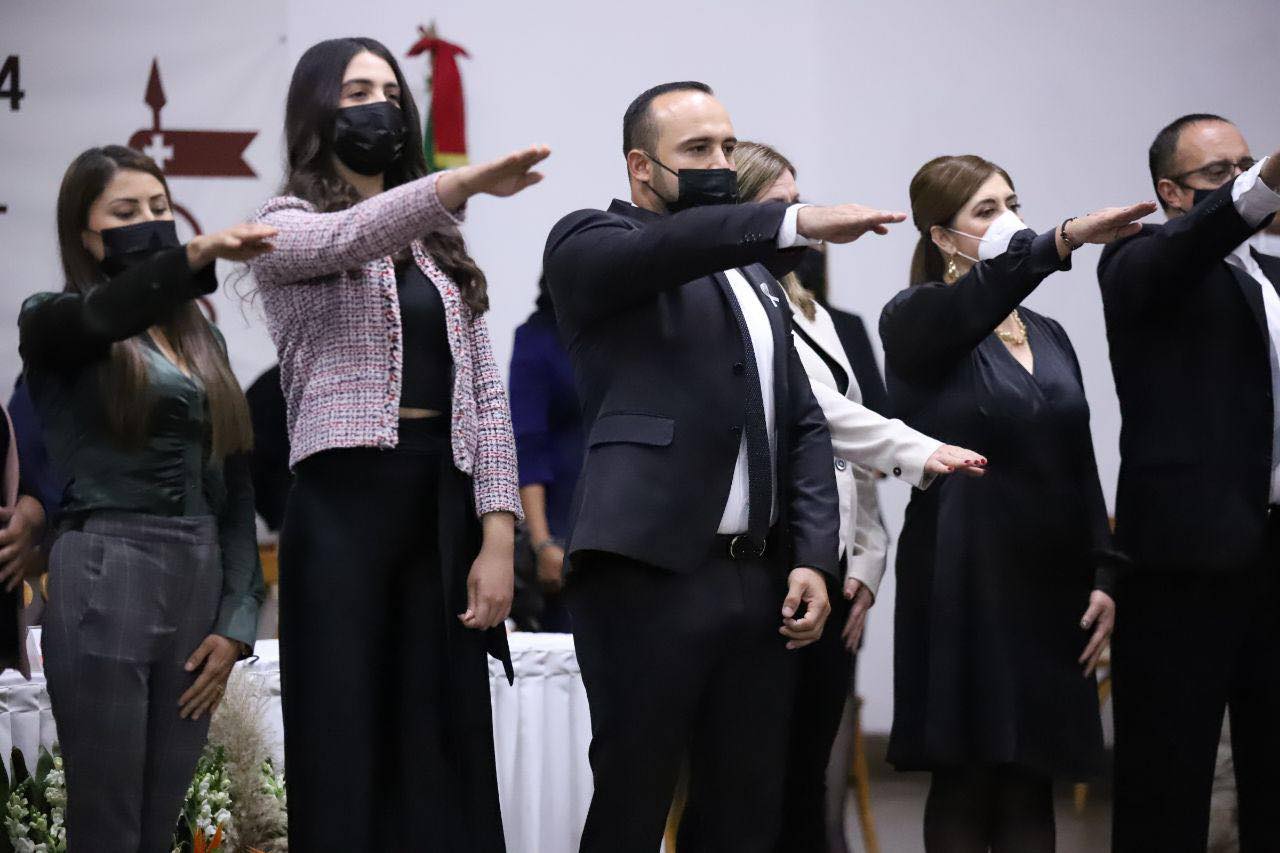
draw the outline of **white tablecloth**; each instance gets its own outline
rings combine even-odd
[[[508,686],[500,664],[489,660],[499,789],[509,853],[569,853],[576,850],[592,791],[587,752],[590,736],[589,710],[570,635],[517,633],[509,636],[517,683]],[[11,670],[0,676],[0,753],[7,767],[13,745],[19,746],[32,766],[40,745],[49,746],[57,739],[42,672],[34,672],[30,682]],[[258,657],[237,665],[268,695],[266,724],[278,756],[282,753],[278,642],[261,640],[254,649]],[[38,631],[32,633],[32,661],[38,661]]]

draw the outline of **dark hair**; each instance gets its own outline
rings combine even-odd
[[[546,278],[545,271],[540,276],[538,282],[538,294],[535,301],[535,308],[539,311],[555,312],[554,303],[550,293]]]
[[[696,81],[682,81],[661,84],[644,91],[633,100],[624,113],[623,122],[623,150],[624,156],[634,149],[651,151],[656,141],[656,128],[650,109],[652,102],[658,97],[668,93],[682,91],[696,91],[711,95],[715,93],[707,84]]]
[[[58,240],[67,293],[86,294],[107,279],[99,264],[84,245],[81,236],[88,227],[89,211],[119,169],[128,169],[148,173],[161,182],[167,197],[170,193],[163,173],[152,159],[132,149],[116,145],[88,149],[73,160],[64,175],[57,200]],[[246,399],[228,363],[224,349],[196,301],[190,299],[159,324],[170,344],[205,387],[212,422],[213,452],[219,457],[252,449],[253,434]],[[137,449],[145,440],[153,403],[150,379],[140,340],[136,337],[112,344],[109,357],[102,366],[104,413],[109,432],[122,448]]]
[[[943,280],[945,265],[942,253],[934,243],[930,231],[934,225],[947,226],[986,180],[996,173],[1001,174],[1013,189],[1014,184],[1008,173],[997,165],[977,155],[945,155],[930,160],[919,169],[911,181],[909,191],[913,221],[920,234],[911,265],[909,284],[914,285]]]
[[[398,84],[406,132],[403,156],[383,175],[386,190],[428,174],[423,146],[422,125],[410,88],[394,56],[379,41],[364,37],[329,39],[315,44],[301,56],[293,73],[286,102],[285,127],[287,157],[286,172],[282,193],[304,199],[323,212],[341,211],[361,201],[358,193],[334,168],[333,133],[345,69],[355,56],[368,51],[389,64]],[[463,300],[475,315],[483,314],[489,307],[486,278],[467,252],[465,241],[456,230],[426,232],[420,239],[437,264],[459,287]]]
[[[1226,119],[1215,114],[1201,113],[1193,113],[1178,118],[1162,129],[1156,136],[1149,149],[1149,168],[1153,184],[1162,207],[1167,210],[1167,206],[1159,195],[1158,186],[1160,180],[1171,176],[1176,160],[1178,144],[1182,131],[1190,125],[1202,122],[1216,122],[1231,123]]]

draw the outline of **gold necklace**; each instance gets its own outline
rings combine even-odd
[[[994,330],[997,337],[1003,342],[1012,346],[1020,346],[1026,344],[1028,339],[1027,328],[1015,308],[1010,315],[1018,329],[1018,332],[1010,332],[1003,330],[998,327]]]

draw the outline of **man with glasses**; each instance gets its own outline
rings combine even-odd
[[[1210,793],[1224,709],[1229,709],[1239,801],[1241,851],[1275,850],[1280,786],[1280,383],[1280,261],[1257,236],[1280,207],[1280,152],[1255,163],[1238,128],[1221,117],[1198,113],[1178,119],[1158,134],[1150,149],[1151,179],[1169,220],[1105,248],[1098,266],[1113,370],[1122,416],[1116,534],[1134,564],[1118,586],[1113,662],[1116,735],[1113,839],[1115,851],[1204,851],[1207,841]]]

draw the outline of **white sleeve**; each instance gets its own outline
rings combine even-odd
[[[1264,157],[1249,170],[1235,178],[1232,194],[1233,201],[1242,218],[1252,227],[1258,227],[1266,217],[1280,210],[1280,193],[1266,185],[1260,178],[1260,170],[1268,158]]]
[[[794,204],[789,206],[785,214],[784,219],[778,233],[777,242],[778,249],[784,249],[807,246],[820,246],[822,241],[816,241],[799,235],[797,222],[799,210],[809,205],[801,204]]]
[[[859,403],[853,401],[821,382],[813,382],[812,389],[827,420],[835,455],[857,465],[884,472],[924,490],[935,477],[923,471],[927,460],[943,443],[924,435],[896,419],[888,419]]]
[[[856,524],[853,541],[848,551],[846,577],[857,580],[869,589],[874,599],[878,596],[878,590],[887,566],[889,536],[884,524],[878,500],[878,486],[875,473],[865,467],[854,465],[854,472],[857,504],[856,511]]]

